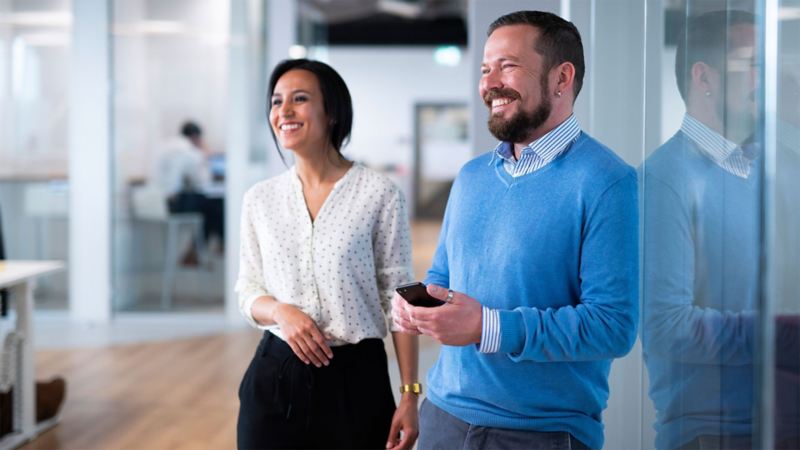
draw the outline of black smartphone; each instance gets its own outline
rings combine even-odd
[[[445,304],[446,302],[435,298],[429,295],[424,284],[420,282],[415,282],[397,286],[395,291],[409,303],[414,306],[427,307],[437,307]]]

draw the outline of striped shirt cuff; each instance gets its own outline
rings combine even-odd
[[[481,342],[478,350],[481,353],[494,353],[499,351],[501,336],[499,311],[488,308],[484,306],[482,309],[482,333]]]

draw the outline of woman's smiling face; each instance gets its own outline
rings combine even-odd
[[[285,73],[277,82],[272,96],[270,100],[270,112],[269,117],[272,128],[280,143],[285,148],[299,153],[320,152],[325,151],[329,145],[329,119],[325,111],[322,93],[316,75],[306,70],[294,69]]]

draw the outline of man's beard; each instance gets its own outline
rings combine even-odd
[[[520,110],[507,120],[491,114],[491,111],[487,123],[489,130],[498,140],[513,143],[525,143],[537,128],[539,128],[550,116],[552,109],[552,105],[548,96],[548,83],[546,78],[543,78],[541,85],[541,101],[538,107],[532,112],[528,112]],[[485,99],[490,106],[492,98],[503,97],[508,97],[521,101],[519,93],[515,91],[508,89],[504,90],[489,91]]]

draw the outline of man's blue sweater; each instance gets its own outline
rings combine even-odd
[[[501,159],[488,152],[464,165],[452,188],[435,257],[426,282],[448,287],[477,299],[484,306],[500,310],[501,338],[499,353],[479,354],[477,346],[443,346],[438,361],[428,375],[428,399],[442,409],[472,425],[547,432],[564,430],[595,449],[603,445],[602,410],[607,406],[610,359],[627,354],[635,339],[638,314],[638,228],[637,183],[635,171],[600,143],[584,134],[550,164],[530,174],[514,178],[505,172]]]

